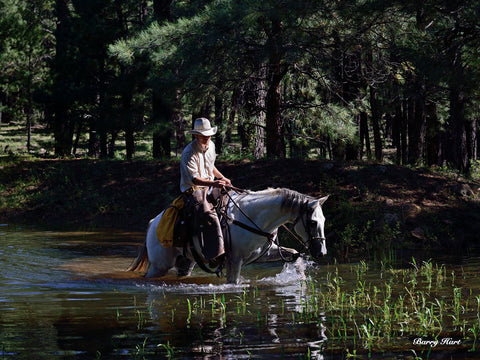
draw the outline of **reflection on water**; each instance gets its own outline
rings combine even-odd
[[[191,277],[178,279],[173,273],[161,279],[144,279],[137,274],[124,271],[136,255],[137,247],[143,240],[143,234],[117,231],[44,231],[23,227],[1,224],[0,232],[0,359],[82,359],[153,358],[230,359],[245,358],[268,359],[344,358],[347,341],[340,336],[341,329],[333,331],[342,320],[337,311],[313,301],[311,287],[325,287],[326,291],[336,282],[327,275],[337,273],[344,286],[358,286],[358,272],[350,265],[332,265],[318,266],[300,259],[294,264],[256,264],[243,269],[241,285],[225,285],[226,280],[195,270]],[[470,258],[461,268],[464,275],[463,279],[456,279],[458,286],[464,285],[478,293],[480,284],[475,275],[480,266],[478,258]],[[388,352],[382,351],[377,358],[408,358],[413,352],[394,346]],[[381,280],[377,268],[366,271],[365,278],[375,284]],[[372,349],[363,350],[355,356],[362,358],[372,357]],[[457,358],[464,358],[464,350]],[[352,328],[350,333],[361,330]],[[403,342],[412,344],[408,338]]]

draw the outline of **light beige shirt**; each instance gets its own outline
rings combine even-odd
[[[214,143],[210,140],[208,149],[204,151],[195,138],[191,143],[186,146],[182,153],[180,166],[181,174],[180,188],[182,192],[187,190],[194,186],[193,179],[196,178],[201,178],[209,180],[214,180],[213,170],[215,166],[216,153]]]

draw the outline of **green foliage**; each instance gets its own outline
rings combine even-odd
[[[12,0],[0,2],[0,10],[2,14],[0,21],[1,36],[0,57],[1,68],[0,73],[0,92],[4,97],[17,99],[9,106],[1,109],[14,119],[39,118],[42,110],[41,106],[34,107],[34,93],[39,90],[48,79],[48,60],[53,54],[53,38],[52,33],[54,26],[52,15],[53,1],[33,1]]]
[[[102,2],[91,0],[69,2],[6,0],[0,3],[2,9],[0,56],[0,105],[7,122],[12,119],[20,121],[48,123],[57,156],[74,154],[76,138],[88,137],[90,156],[115,157],[118,134],[123,131],[129,139],[125,156],[132,158],[136,139],[144,134],[151,137],[159,131],[165,136],[170,135],[173,146],[184,147],[181,134],[193,116],[221,117],[213,111],[213,99],[222,99],[221,112],[228,125],[221,124],[229,142],[231,129],[243,123],[251,123],[241,148],[258,156],[259,136],[265,136],[268,148],[277,137],[291,157],[317,156],[344,159],[359,159],[370,144],[370,135],[374,130],[374,148],[379,151],[391,143],[397,150],[397,163],[446,163],[463,172],[470,171],[469,161],[477,157],[471,143],[479,125],[471,122],[478,118],[479,70],[478,2],[471,0],[439,4],[435,2],[335,1],[314,2],[303,0],[262,1],[206,0],[165,2],[167,9],[163,14],[154,14],[154,2]],[[418,143],[419,150],[437,142],[448,150],[429,149],[423,153],[412,145]],[[460,131],[469,141],[457,144],[453,131]],[[252,103],[251,92],[258,96]],[[266,134],[257,131],[260,126]]]

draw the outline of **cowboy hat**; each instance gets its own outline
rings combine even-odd
[[[211,136],[216,134],[217,130],[216,126],[212,127],[209,120],[205,118],[197,118],[194,122],[194,129],[192,130],[187,131],[187,133],[192,134],[207,136]]]

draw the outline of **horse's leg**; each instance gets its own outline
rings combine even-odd
[[[178,251],[174,247],[167,248],[163,248],[160,244],[160,248],[153,251],[149,247],[149,253],[154,254],[150,259],[151,265],[146,275],[144,275],[148,278],[153,277],[161,277],[167,274],[169,270],[175,266],[175,260],[177,256]]]
[[[272,244],[268,251],[261,257],[256,261],[261,262],[269,262],[285,260],[296,260],[301,254],[296,250],[291,248],[283,247],[279,248],[276,244]]]
[[[163,268],[157,268],[156,265],[152,264],[151,265],[148,271],[145,276],[147,278],[152,278],[165,276],[168,272],[169,269]]]
[[[237,257],[238,258],[232,259],[231,258],[227,260],[226,269],[226,274],[227,282],[230,284],[238,284],[239,282],[240,274],[243,261],[241,258]],[[230,257],[232,257],[232,254],[230,254]]]
[[[169,270],[175,266],[175,261],[179,251],[173,247],[164,248],[157,239],[156,230],[162,214],[161,214],[152,221],[147,232],[147,249],[150,262],[150,267],[145,277],[160,277],[166,275]]]
[[[185,276],[190,276],[193,269],[196,263],[183,255],[181,254],[179,255],[178,255],[175,262],[175,266],[177,273],[178,277]]]

